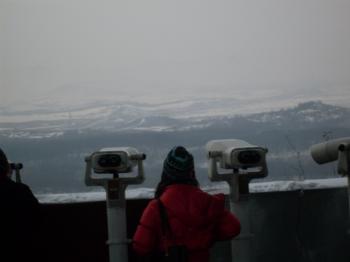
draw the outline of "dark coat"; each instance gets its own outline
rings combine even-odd
[[[168,245],[185,245],[189,253],[189,262],[204,262],[209,261],[209,250],[215,241],[226,240],[230,239],[238,235],[240,231],[240,223],[237,218],[224,207],[224,195],[222,194],[212,196],[204,192],[197,187],[192,185],[175,184],[167,187],[160,198],[166,209],[171,229],[174,235],[173,239],[168,239]],[[163,251],[166,245],[162,239],[160,214],[157,200],[152,200],[145,209],[133,239],[133,247],[136,253],[140,255],[146,255],[158,250]]]
[[[7,178],[5,178],[0,180],[0,257],[0,261],[18,261],[25,259],[26,261],[33,256],[34,247],[34,239],[39,227],[40,219],[40,206],[37,200],[27,185],[21,183],[17,183]]]

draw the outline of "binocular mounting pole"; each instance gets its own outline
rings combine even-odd
[[[135,177],[120,178],[118,173],[113,173],[113,178],[92,178],[92,174],[91,169],[92,169],[91,156],[85,158],[86,164],[85,182],[87,186],[101,186],[105,188],[106,192],[107,206],[106,204],[107,212],[108,238],[107,243],[109,247],[109,262],[128,262],[128,254],[127,243],[128,245],[126,226],[126,206],[125,191],[128,185],[133,184],[139,184],[143,182],[144,178],[143,160],[145,156],[143,155],[137,156],[133,156],[133,160],[136,160],[138,165],[138,175]]]
[[[254,236],[251,232],[250,217],[250,212],[248,203],[249,199],[249,183],[250,179],[249,175],[253,177],[263,177],[267,175],[267,167],[265,164],[260,171],[248,173],[246,174],[237,169],[233,169],[233,173],[218,174],[217,161],[215,158],[220,157],[220,154],[211,154],[209,157],[209,179],[212,181],[225,181],[229,184],[230,190],[230,194],[229,198],[230,202],[230,210],[239,218],[241,225],[241,234],[231,242],[232,257],[233,261],[240,262],[252,262],[252,240]]]
[[[348,184],[348,203],[349,227],[348,232],[350,235],[350,143],[344,143],[339,146],[338,151],[338,173],[343,176],[347,176]]]

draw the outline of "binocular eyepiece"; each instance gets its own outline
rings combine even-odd
[[[23,164],[21,163],[11,163],[9,164],[11,169],[14,170],[21,170],[23,168]]]

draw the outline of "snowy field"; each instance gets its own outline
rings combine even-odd
[[[347,187],[347,178],[333,178],[331,179],[322,179],[298,181],[276,181],[270,182],[250,183],[249,188],[251,193],[278,192],[285,191],[306,190]],[[49,204],[58,203],[74,203],[83,202],[104,201],[106,198],[106,192],[85,192],[83,193],[50,194],[41,194],[35,195],[41,203]],[[154,188],[138,188],[136,189],[130,189],[126,190],[126,199],[151,199],[154,195]],[[229,186],[224,182],[218,182],[209,187],[202,187],[203,190],[211,194],[223,193],[228,195],[229,191]]]

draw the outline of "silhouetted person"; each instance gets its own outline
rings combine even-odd
[[[4,152],[0,149],[0,262],[23,261],[32,261],[36,249],[35,236],[38,230],[40,215],[40,205],[28,186],[24,184],[15,182],[10,179],[11,168]]]
[[[215,195],[210,195],[202,191],[198,186],[198,182],[195,176],[193,156],[183,147],[179,146],[172,149],[168,154],[164,162],[162,176],[155,193],[155,199],[150,202],[144,211],[133,239],[133,250],[141,257],[149,256],[153,252],[171,252],[172,246],[180,246],[180,256],[187,257],[186,259],[175,261],[205,262],[209,262],[209,250],[215,241],[226,240],[232,239],[240,233],[240,223],[236,217],[225,208],[223,194]],[[164,219],[169,222],[167,226],[163,224]]]

